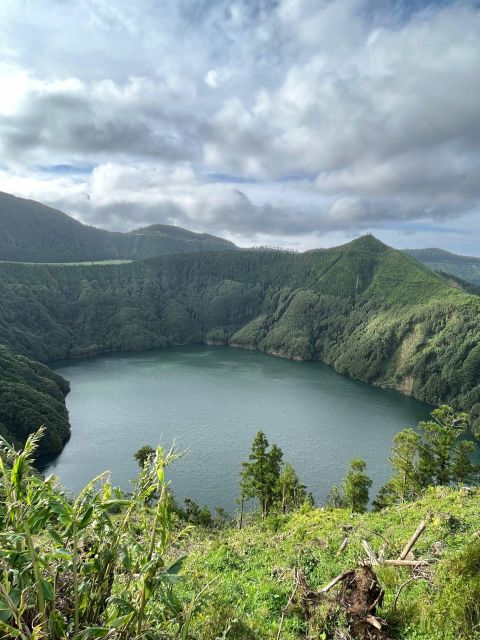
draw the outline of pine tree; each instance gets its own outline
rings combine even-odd
[[[465,445],[463,441],[457,441],[468,430],[468,415],[464,413],[456,413],[451,407],[444,405],[432,411],[432,420],[418,423],[421,436],[421,442],[419,446],[419,468],[420,480],[423,487],[431,485],[447,485],[453,482],[466,482],[474,479],[476,469],[469,459],[474,448],[470,445]]]
[[[262,518],[266,516],[274,503],[276,496],[277,485],[280,474],[283,455],[281,449],[273,444],[271,451],[268,451],[269,445],[267,438],[263,432],[258,432],[254,439],[249,457],[249,461],[242,463],[243,468],[241,475],[241,495],[245,498],[253,498],[258,500],[260,507]]]
[[[394,470],[392,477],[380,490],[373,504],[374,509],[378,510],[397,502],[414,500],[425,489],[431,485],[447,485],[453,483],[470,483],[478,480],[479,468],[471,459],[476,447],[473,441],[461,439],[468,429],[468,415],[464,413],[456,413],[453,408],[445,405],[433,410],[431,420],[419,422],[418,433],[412,429],[406,429],[395,436],[390,459]]]
[[[369,499],[369,489],[372,484],[372,480],[365,474],[366,465],[365,461],[357,458],[352,460],[348,471],[342,485],[343,491],[347,505],[351,508],[352,512],[362,512],[366,511]]]
[[[305,485],[301,484],[292,466],[287,462],[279,476],[277,484],[278,497],[279,497],[282,512],[286,513],[302,505],[306,497],[306,489]]]
[[[419,473],[419,453],[420,435],[412,429],[408,428],[400,432],[394,437],[390,459],[394,472],[390,484],[391,491],[396,496],[397,500],[401,502],[414,499],[418,494],[421,488]]]
[[[242,493],[248,498],[255,498],[259,501],[262,517],[266,516],[268,510],[269,496],[269,479],[271,466],[268,453],[269,444],[264,432],[258,432],[254,439],[249,457],[249,462],[243,463],[242,480]]]

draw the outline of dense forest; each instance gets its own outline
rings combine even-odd
[[[438,248],[407,250],[405,252],[435,271],[440,271],[449,274],[466,282],[476,285],[480,285],[480,258],[455,254]]]
[[[65,397],[69,390],[68,382],[46,366],[22,356],[16,356],[0,345],[0,434],[10,442],[17,444],[25,442],[26,438],[41,425],[45,425],[46,433],[41,443],[41,454],[59,453],[70,435],[70,429],[67,410],[65,406]]]
[[[0,261],[35,262],[47,263],[116,260],[132,260],[168,254],[208,250],[235,250],[235,245],[223,239],[207,234],[200,234],[170,225],[153,225],[149,227],[137,229],[129,233],[112,232],[84,225],[60,211],[33,201],[0,192]]]
[[[245,251],[181,254],[116,265],[51,266],[4,263],[0,265],[0,341],[14,352],[43,362],[120,350],[143,350],[177,344],[209,342],[254,349],[290,358],[319,359],[344,374],[374,384],[395,389],[432,404],[448,403],[471,412],[474,421],[480,415],[480,331],[478,325],[480,298],[450,286],[447,280],[403,253],[389,248],[370,235],[340,247],[297,254],[273,251],[263,252]]]

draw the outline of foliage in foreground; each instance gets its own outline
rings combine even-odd
[[[241,530],[232,523],[221,527],[184,525],[177,517],[165,469],[177,457],[174,450],[164,455],[160,448],[147,451],[132,495],[127,497],[113,489],[105,475],[97,477],[73,500],[68,499],[51,478],[43,479],[30,466],[40,433],[29,437],[25,449],[18,453],[4,443],[0,467],[0,637],[38,640],[42,638],[86,640],[90,638],[211,640],[296,639],[308,637],[325,640],[349,637],[342,617],[334,614],[322,603],[307,621],[301,603],[295,599],[295,572],[302,571],[310,588],[317,591],[338,574],[357,565],[365,558],[364,539],[378,554],[382,548],[388,557],[396,557],[422,518],[428,526],[415,547],[416,556],[431,561],[428,567],[409,568],[386,566],[374,567],[386,594],[379,616],[388,620],[390,637],[399,640],[480,640],[480,489],[431,486],[415,501],[394,504],[378,512],[360,513],[340,508],[312,508],[308,501],[285,515],[281,498],[265,516],[254,514]],[[351,472],[364,473],[356,464]]]
[[[132,495],[128,498],[115,494],[105,474],[95,478],[72,502],[57,488],[53,480],[40,478],[31,468],[32,457],[42,434],[42,430],[29,437],[23,451],[17,452],[4,442],[0,465],[0,529],[1,535],[0,558],[0,629],[2,637],[29,640],[74,638],[80,640],[91,638],[187,638],[190,617],[195,607],[195,598],[184,607],[174,592],[183,558],[168,561],[173,532],[169,483],[165,478],[165,469],[177,456],[173,450],[164,455],[159,447],[140,472]]]

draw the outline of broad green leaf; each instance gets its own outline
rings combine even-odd
[[[170,574],[178,574],[179,572],[182,568],[184,563],[187,558],[187,556],[180,556],[171,566],[166,569],[165,573]]]
[[[75,640],[86,640],[105,637],[109,632],[109,628],[97,626],[98,627],[89,627],[79,634],[75,635]]]
[[[77,525],[77,530],[80,531],[86,527],[89,523],[92,517],[93,513],[93,507],[94,506],[90,505],[85,512],[80,520]]]
[[[54,598],[54,591],[52,583],[49,582],[44,579],[41,580],[41,585],[44,597],[47,602],[52,602]]]

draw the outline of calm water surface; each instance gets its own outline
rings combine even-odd
[[[389,475],[388,455],[394,434],[406,426],[412,426],[429,414],[429,406],[394,392],[378,389],[342,376],[319,362],[295,362],[231,348],[198,346],[173,348],[143,353],[115,354],[61,363],[55,369],[71,382],[71,392],[67,398],[73,435],[62,453],[48,465],[45,472],[57,474],[66,488],[76,491],[101,471],[109,468],[114,484],[128,490],[137,469],[133,456],[142,445],[161,442],[168,446],[175,439],[180,448],[189,450],[188,456],[173,467],[173,490],[179,501],[187,496],[211,507],[222,506],[231,512],[235,509],[241,460],[247,459],[252,440],[258,430],[263,430],[269,440],[282,448],[285,460],[291,462],[301,479],[321,503],[331,485],[341,480],[352,457],[366,458],[369,474],[374,481],[373,494]]]

